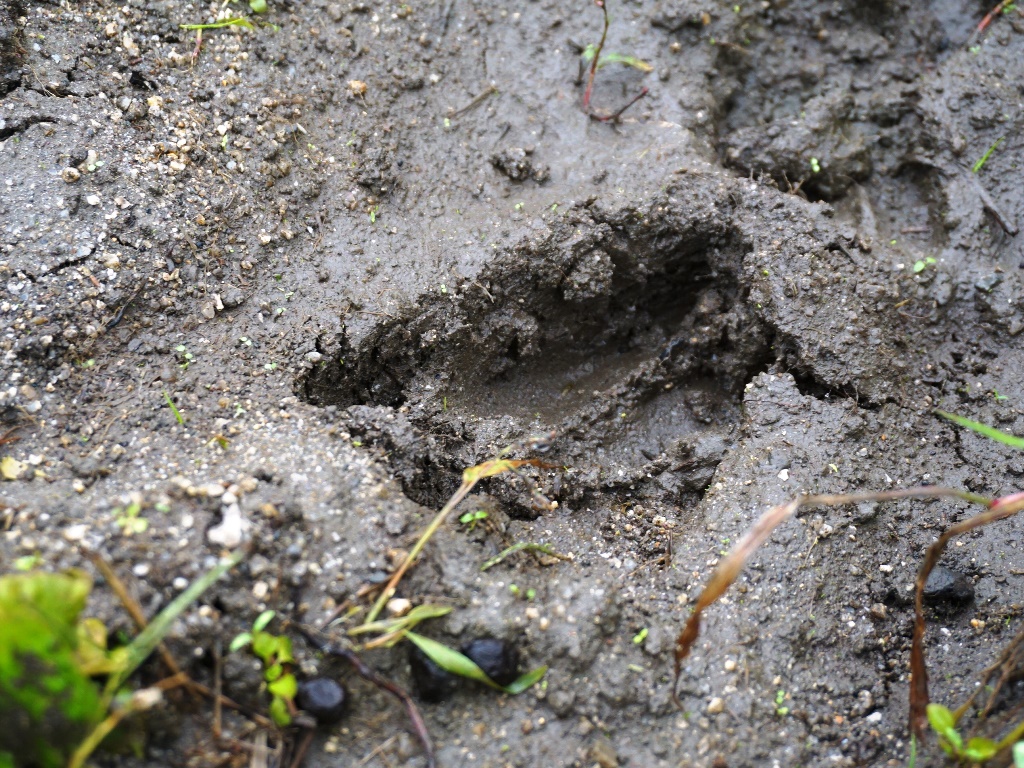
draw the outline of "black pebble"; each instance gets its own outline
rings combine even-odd
[[[462,653],[473,661],[495,682],[503,686],[507,686],[519,677],[519,654],[513,646],[496,638],[483,637],[470,641],[463,645],[461,649]]]
[[[316,719],[317,723],[323,725],[328,725],[338,722],[343,716],[347,702],[347,693],[345,688],[335,680],[328,678],[314,678],[300,682],[296,698],[296,702],[301,709]]]
[[[432,703],[443,701],[453,693],[457,685],[457,678],[443,669],[429,658],[425,653],[416,646],[410,643],[408,655],[414,691],[421,700]]]
[[[924,596],[929,602],[966,603],[974,598],[974,587],[970,580],[964,575],[946,567],[939,565],[934,568],[927,580],[923,592]]]

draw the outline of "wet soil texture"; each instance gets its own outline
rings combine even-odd
[[[84,550],[103,553],[151,617],[229,548],[248,543],[253,553],[174,626],[167,645],[192,676],[260,712],[268,707],[259,662],[242,651],[213,659],[265,609],[318,626],[383,582],[470,467],[529,437],[554,434],[540,468],[484,481],[431,542],[398,597],[454,609],[419,629],[454,648],[485,636],[514,646],[523,669],[551,666],[544,683],[516,697],[446,683],[443,701],[421,704],[442,766],[580,766],[905,765],[912,585],[923,551],[944,529],[974,512],[962,501],[905,501],[808,511],[777,530],[706,624],[672,702],[672,642],[715,564],[763,511],[798,494],[877,490],[936,483],[994,496],[1020,490],[1024,456],[938,419],[936,407],[1024,435],[1021,140],[1024,17],[1013,7],[976,32],[988,7],[969,1],[609,2],[610,26],[591,109],[606,116],[648,89],[617,121],[597,122],[582,110],[587,48],[601,38],[602,11],[590,2],[276,2],[248,28],[184,30],[246,9],[173,2],[0,3],[0,457],[0,562],[6,572],[33,555],[47,568],[89,567]],[[928,649],[933,699],[956,707],[1020,627],[1023,523],[1012,519],[953,542],[931,599]],[[393,700],[296,642],[299,677],[342,677],[350,695],[344,720],[317,732],[304,765],[425,765],[419,746]],[[146,754],[118,765],[248,764],[246,718],[225,714],[226,742],[213,739],[208,705],[171,696],[149,720]],[[411,688],[407,647],[366,653],[376,669]],[[114,630],[133,630],[115,597],[99,582],[90,608]],[[522,542],[545,544],[566,560],[523,550],[482,571],[487,559]],[[164,675],[153,660],[141,682]],[[482,509],[473,527],[456,518]]]

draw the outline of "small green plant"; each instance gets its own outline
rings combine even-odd
[[[188,352],[187,348],[183,343],[174,348],[179,355],[179,367],[187,371],[190,365],[194,361],[194,357],[192,353]]]
[[[274,635],[264,630],[277,614],[271,609],[260,614],[253,623],[252,631],[239,634],[232,641],[229,647],[232,653],[251,645],[252,651],[264,664],[264,678],[272,698],[269,710],[271,717],[276,724],[283,727],[291,723],[292,715],[296,710],[294,699],[298,688],[296,679],[292,671],[294,661],[291,638],[283,635]]]
[[[488,513],[484,510],[478,510],[473,512],[467,512],[459,517],[459,523],[467,527],[467,532],[473,531],[477,524],[488,518]]]
[[[775,711],[777,716],[784,717],[788,715],[790,711],[789,707],[784,705],[787,695],[785,691],[780,689],[776,694],[775,699]]]
[[[915,261],[913,268],[914,273],[922,273],[928,266],[932,266],[937,263],[935,258],[931,257],[927,257],[924,259]]]
[[[957,718],[948,708],[939,704],[929,703],[926,709],[928,721],[932,729],[939,736],[939,745],[946,753],[962,762],[973,763],[982,763],[992,758],[999,750],[999,744],[993,740],[981,737],[972,737],[965,744],[962,737],[956,728]]]
[[[133,502],[124,507],[115,507],[112,511],[117,526],[121,528],[127,537],[135,533],[144,533],[149,528],[149,521],[145,518],[140,516],[141,510],[141,506],[138,502]]]
[[[375,224],[380,207],[379,205],[374,205],[376,206],[371,207],[369,211],[369,217],[371,224]]]
[[[1005,136],[999,138],[991,145],[988,148],[982,156],[972,167],[972,172],[976,174],[980,172],[993,153],[1004,140]]]
[[[615,121],[631,106],[649,93],[648,87],[643,87],[635,97],[614,113],[607,115],[599,114],[592,109],[591,102],[594,83],[598,70],[606,64],[616,62],[635,67],[643,71],[651,71],[651,66],[634,57],[617,54],[603,54],[604,49],[610,24],[610,19],[607,7],[607,0],[594,0],[594,4],[601,9],[603,16],[603,25],[602,32],[599,42],[595,45],[588,45],[582,53],[583,61],[589,64],[589,73],[582,103],[582,109],[590,118],[602,122]]]
[[[816,174],[820,173],[821,167],[819,160],[815,157],[810,157],[810,166],[813,173]]]
[[[185,425],[185,419],[176,406],[166,389],[163,393],[166,402],[176,419],[179,425]]]

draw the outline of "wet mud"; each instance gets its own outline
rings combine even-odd
[[[337,616],[385,579],[470,467],[525,439],[550,435],[541,467],[484,481],[458,511],[486,511],[478,525],[447,523],[400,586],[400,597],[454,608],[422,631],[455,648],[482,636],[513,645],[523,669],[550,665],[544,684],[513,698],[463,684],[422,705],[442,766],[905,765],[912,585],[923,551],[945,529],[973,513],[964,501],[904,501],[807,511],[777,530],[707,622],[672,703],[671,656],[675,636],[712,568],[763,511],[800,493],[842,493],[939,483],[993,496],[1020,490],[1024,458],[936,417],[936,407],[1023,434],[1020,137],[1024,18],[1015,8],[975,31],[988,8],[969,1],[710,4],[683,0],[611,3],[607,50],[651,65],[607,64],[595,78],[593,109],[605,115],[649,89],[618,121],[595,122],[580,108],[588,74],[580,52],[600,37],[602,13],[590,3],[453,3],[272,3],[264,25],[204,32],[202,50],[180,24],[211,21],[217,9],[168,3],[56,5],[0,2],[0,344],[3,348],[0,454],[16,460],[0,490],[0,563],[35,554],[50,568],[86,565],[86,548],[109,558],[151,617],[228,548],[247,541],[253,553],[174,626],[168,645],[192,676],[258,711],[268,705],[257,660],[240,652],[214,658],[267,607],[313,625]],[[933,699],[956,707],[1019,629],[1024,553],[1014,519],[955,540],[930,591],[928,647]],[[342,677],[349,694],[345,719],[317,733],[304,764],[425,765],[419,746],[391,699],[297,642],[300,677]],[[245,764],[246,719],[225,713],[226,742],[212,738],[207,707],[171,695],[151,721],[144,757],[103,758],[119,765]],[[412,687],[406,647],[366,655],[381,672]],[[132,629],[112,593],[97,583],[93,609],[114,629]],[[483,571],[487,559],[521,542],[544,543],[568,560],[520,552]],[[1008,688],[991,728],[1010,718],[1020,690]],[[129,536],[122,511],[133,503],[148,524]],[[147,683],[163,674],[156,660],[142,670]],[[933,743],[917,759],[942,764]]]

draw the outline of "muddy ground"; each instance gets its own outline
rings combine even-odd
[[[989,4],[969,1],[611,2],[607,51],[639,57],[652,72],[611,64],[598,72],[592,108],[607,115],[647,86],[650,93],[615,122],[595,122],[582,111],[581,49],[601,36],[602,12],[589,2],[272,3],[257,28],[206,31],[201,52],[185,25],[246,12],[244,7],[161,1],[26,3],[0,1],[0,341],[4,379],[0,402],[9,480],[0,485],[0,565],[35,554],[47,568],[86,566],[85,549],[103,552],[151,616],[240,539],[253,553],[175,625],[168,645],[196,679],[213,685],[214,657],[265,608],[318,625],[386,574],[458,484],[461,470],[532,434],[559,433],[531,482],[558,506],[544,509],[521,477],[487,480],[459,511],[487,510],[487,521],[470,531],[452,519],[400,587],[400,596],[454,607],[423,631],[451,645],[489,634],[517,644],[527,666],[551,665],[545,685],[513,698],[466,686],[424,711],[442,766],[905,765],[912,580],[925,546],[971,511],[965,503],[909,501],[805,512],[769,539],[726,602],[713,608],[680,682],[681,712],[671,702],[672,642],[713,565],[762,511],[800,492],[847,492],[939,483],[994,495],[1020,489],[1024,457],[937,419],[936,406],[1024,435],[1021,139],[1024,19],[1015,9],[974,33]],[[933,699],[957,705],[1019,628],[1024,557],[1018,520],[959,538],[943,561],[955,586],[933,599],[929,645]],[[298,644],[302,672],[345,676],[356,700],[345,722],[316,736],[305,765],[425,765],[401,711],[391,700]],[[173,695],[150,719],[145,757],[103,759],[121,765],[248,765],[246,719],[227,715],[223,742],[213,740],[209,705]],[[265,712],[258,661],[241,652],[223,661],[224,693]],[[481,564],[513,542],[543,542],[572,560],[516,555],[482,573]],[[91,608],[115,630],[132,630],[127,616],[99,578]],[[367,654],[382,673],[409,684],[404,649]],[[149,528],[128,535],[124,510],[135,502]],[[1020,697],[1013,687],[998,702],[995,730]],[[139,684],[165,674],[154,660]],[[918,764],[942,762],[933,743]]]

